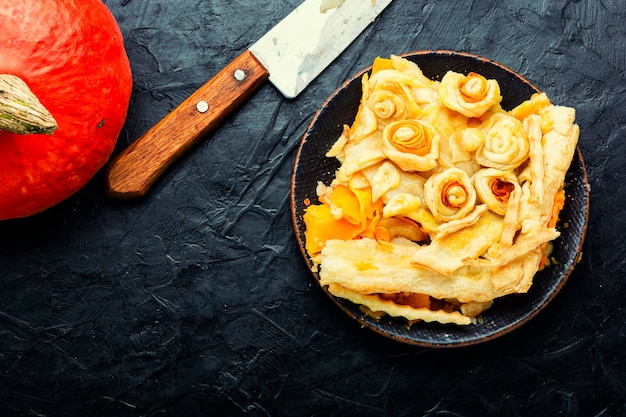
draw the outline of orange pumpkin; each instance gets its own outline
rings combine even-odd
[[[40,212],[66,199],[85,185],[108,160],[125,121],[132,88],[132,75],[121,32],[113,16],[101,0],[3,0],[0,15],[0,78],[21,79],[36,98],[34,106],[37,102],[47,109],[57,124],[56,129],[43,129],[43,133],[30,133],[37,129],[29,123],[22,123],[24,129],[11,131],[0,130],[0,220],[24,217]],[[10,97],[0,101],[0,118],[11,119]]]

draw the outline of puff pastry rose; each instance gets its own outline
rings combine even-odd
[[[507,206],[514,192],[521,193],[521,189],[518,182],[518,178],[513,171],[503,171],[492,168],[484,168],[476,173],[474,177],[474,185],[478,198],[487,205],[490,210],[497,214],[504,216],[507,210]]]
[[[527,292],[537,271],[545,266],[550,242],[560,234],[555,227],[564,199],[564,180],[575,150],[579,133],[573,109],[552,104],[545,94],[536,94],[509,112],[500,107],[501,95],[498,83],[473,72],[466,75],[449,71],[440,82],[427,79],[417,65],[403,58],[393,56],[389,59],[376,58],[371,73],[363,76],[361,102],[354,123],[346,127],[327,155],[338,158],[340,165],[331,184],[319,184],[317,191],[319,203],[308,206],[304,214],[306,250],[319,274],[320,282],[334,296],[351,300],[368,312],[406,318],[409,324],[420,321],[469,325],[498,298],[510,294]]]
[[[460,219],[464,217],[474,208],[476,200],[476,192],[470,179],[466,172],[457,168],[449,168],[444,171],[433,175],[429,177],[424,186],[424,198],[427,206],[436,219],[443,222]]]
[[[527,160],[530,146],[527,134],[521,122],[514,117],[503,113],[496,113],[489,118],[480,128],[483,133],[483,139],[481,144],[476,151],[476,161],[483,166],[495,168],[502,170],[510,170],[519,167],[523,162]]]
[[[436,167],[439,154],[439,135],[433,126],[424,121],[413,119],[406,119],[408,120],[397,121],[387,125],[382,134],[383,152],[388,159],[395,163],[402,169],[406,171],[429,171]]]
[[[500,103],[501,99],[499,83],[495,80],[487,80],[482,75],[471,72],[467,75],[449,71],[442,77],[439,93],[441,100],[445,106],[469,118],[481,116],[494,106]]]

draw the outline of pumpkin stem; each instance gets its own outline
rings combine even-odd
[[[54,118],[46,108],[42,105],[38,99],[22,79],[14,75],[6,74],[0,74],[0,129],[19,134],[50,134],[54,132],[58,126]]]

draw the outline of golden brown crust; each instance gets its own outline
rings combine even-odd
[[[417,320],[468,325],[497,298],[510,294],[527,292],[544,257],[547,245],[560,234],[554,226],[561,204],[564,179],[575,150],[579,132],[573,108],[552,105],[544,94],[538,94],[508,113],[499,108],[500,92],[497,82],[453,73],[446,74],[440,83],[428,80],[414,63],[395,56],[388,60],[376,60],[371,76],[363,76],[363,95],[355,122],[345,130],[329,152],[342,163],[331,185],[318,187],[319,200],[328,207],[330,221],[360,230],[353,239],[332,238],[333,227],[322,228],[325,241],[320,244],[320,234],[307,230],[322,251],[309,254],[319,267],[320,284],[328,287],[330,294],[364,305],[372,311],[406,318],[410,323]],[[433,303],[418,306],[400,303],[398,294],[411,298],[430,297]],[[355,218],[366,219],[364,224],[355,224]],[[441,309],[441,305],[455,305],[450,309]],[[361,201],[369,195],[372,201]]]

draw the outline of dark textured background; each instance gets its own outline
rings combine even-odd
[[[0,223],[0,416],[8,416],[480,416],[626,416],[626,311],[625,195],[623,175],[626,168],[626,77],[625,8],[622,0],[538,1],[395,1],[380,18],[297,99],[288,101],[267,83],[234,115],[167,173],[144,199],[132,202],[114,201],[104,197],[101,174],[71,199],[39,215],[26,219]],[[583,258],[558,297],[533,320],[513,332],[488,343],[460,349],[432,350],[400,344],[360,328],[333,304],[316,285],[297,249],[289,209],[289,185],[295,151],[313,113],[339,84],[379,56],[422,49],[451,49],[483,55],[522,73],[558,103],[575,107],[581,130],[580,146],[587,163],[591,187],[591,214]],[[135,79],[129,115],[116,152],[129,144],[298,4],[299,0],[105,0],[122,28]]]

